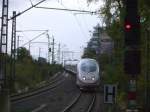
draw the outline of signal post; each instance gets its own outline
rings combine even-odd
[[[125,44],[124,61],[124,68],[125,74],[127,74],[129,79],[128,84],[128,106],[126,112],[138,112],[137,105],[137,75],[139,75],[141,71],[141,59],[140,42],[140,19],[138,13],[138,0],[126,0],[126,14],[124,24],[124,28],[125,38],[124,40]]]

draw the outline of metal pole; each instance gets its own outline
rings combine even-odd
[[[41,48],[39,46],[39,59],[41,55],[40,56],[41,52]]]
[[[12,25],[12,31],[11,46],[11,58],[10,73],[10,87],[11,85],[10,89],[13,90],[14,90],[14,86],[15,74],[15,64],[16,60],[15,62],[16,58],[16,18],[13,18]],[[17,15],[16,14],[15,10],[14,12],[13,10],[13,16]]]
[[[55,41],[53,37],[52,48],[52,64],[54,64],[54,60],[55,56],[54,58],[54,51],[55,53],[54,48],[54,43],[55,45],[54,41]]]
[[[31,43],[29,41],[29,52],[30,54]]]
[[[64,52],[62,50],[62,67],[63,65],[63,64]]]
[[[51,49],[50,38],[48,33],[47,32],[48,44],[48,63],[50,63],[50,61]]]
[[[2,25],[1,29],[1,33],[0,44],[0,88],[3,88],[0,90],[3,90],[6,86],[6,63],[7,47],[7,43],[8,39],[7,41],[8,35],[8,20],[7,22],[8,18],[8,0],[3,0],[2,13],[2,20],[1,27]]]
[[[7,65],[6,67],[7,57],[7,50],[8,34],[8,0],[3,0],[2,5],[2,10],[1,29],[0,44],[0,112],[10,112],[9,101],[9,92],[8,83],[7,85],[8,80],[6,76],[6,71],[7,67],[6,69]]]
[[[74,52],[72,50],[72,61],[74,57]]]
[[[17,42],[17,57],[18,59],[19,49],[19,37],[18,35]]]
[[[60,44],[59,42],[58,49],[58,63],[60,63]]]

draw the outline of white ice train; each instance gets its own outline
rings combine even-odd
[[[100,73],[99,66],[96,60],[88,58],[83,58],[85,59],[81,59],[80,61],[77,65],[77,72],[76,83],[78,87],[82,90],[87,89],[94,89],[98,87],[100,83]]]

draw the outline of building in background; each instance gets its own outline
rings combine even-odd
[[[94,50],[95,50],[96,54],[100,54],[107,53],[109,54],[112,53],[113,48],[114,44],[110,36],[109,37],[105,30],[105,28],[100,27],[99,24],[95,27],[94,28],[94,29],[92,37],[89,42],[87,48]]]
[[[110,54],[111,54],[113,50],[114,46],[114,44],[112,40],[105,31],[101,33],[100,40],[100,54],[105,54],[103,53]]]

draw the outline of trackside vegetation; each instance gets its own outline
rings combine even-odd
[[[42,62],[38,60],[33,59],[29,52],[26,48],[22,47],[18,49],[17,48],[18,55],[16,60],[15,58],[16,64],[15,69],[16,69],[14,85],[15,85],[13,89],[13,93],[15,93],[27,91],[30,89],[34,89],[39,84],[43,82],[43,81],[45,82],[49,80],[52,76],[58,72],[63,70],[61,65],[55,64],[50,64],[46,62],[47,61]],[[8,62],[7,66],[8,66],[7,74],[10,75],[10,63],[11,59],[9,55],[7,63]]]

